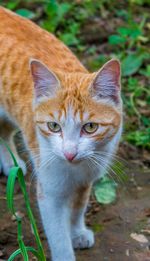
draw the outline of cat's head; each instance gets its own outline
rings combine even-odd
[[[69,161],[72,163],[78,162],[85,159],[88,159],[99,151],[103,151],[105,147],[110,145],[114,139],[118,141],[120,134],[122,111],[122,107],[120,93],[120,64],[118,60],[111,60],[104,65],[98,72],[94,73],[73,73],[53,72],[47,68],[44,64],[36,60],[31,60],[30,65],[32,75],[34,83],[34,105],[35,121],[37,128],[40,141],[40,146],[45,149],[45,153],[49,152],[54,154],[58,158]]]

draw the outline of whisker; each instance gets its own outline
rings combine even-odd
[[[94,151],[94,154],[97,154],[105,156],[109,156],[121,161],[122,162],[124,162],[124,164],[128,164],[128,162],[126,160],[119,156],[113,153],[108,152],[104,151]]]
[[[38,171],[41,169],[45,168],[53,162],[56,158],[55,154],[54,156],[53,154],[52,157],[48,159],[45,159],[40,166],[37,172],[35,168],[34,169],[32,173],[30,181],[29,188],[31,188],[31,185],[33,181],[33,179],[37,177],[38,175]],[[29,189],[29,194],[31,192]]]
[[[106,171],[106,169],[104,165],[99,163],[92,158],[88,159],[92,162],[93,165],[94,163],[95,167],[96,168],[102,167],[104,170],[105,173]],[[111,178],[111,180],[112,178],[116,185],[116,182],[113,177],[109,172],[109,174],[107,173]]]
[[[104,166],[107,167],[108,170],[114,174],[118,181],[120,183],[124,185],[124,183],[122,179],[121,180],[120,176],[117,175],[117,174],[108,163],[106,166],[106,162],[105,159],[99,156],[99,158],[94,156],[95,160],[99,162],[100,159],[101,165],[103,161]]]

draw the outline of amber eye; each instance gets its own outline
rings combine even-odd
[[[83,131],[87,133],[88,134],[93,134],[95,131],[96,133],[96,131],[98,128],[98,124],[97,123],[89,122],[90,123],[86,123],[83,127]]]
[[[50,131],[55,132],[56,133],[61,131],[61,129],[60,125],[55,122],[48,122],[47,125]]]

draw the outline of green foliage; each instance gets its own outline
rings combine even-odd
[[[97,70],[99,70],[101,66],[103,66],[104,63],[108,61],[106,60],[108,60],[106,56],[102,54],[98,55],[95,59],[89,59],[91,60],[87,62],[88,67],[89,67],[96,71]]]
[[[65,22],[65,16],[69,11],[71,8],[71,4],[67,3],[59,3],[56,1],[48,1],[44,8],[45,12],[47,16],[47,17],[43,22],[43,27],[49,31],[54,32],[55,32],[57,28],[60,24]]]
[[[79,25],[78,23],[74,23],[74,24],[68,26],[68,32],[64,33],[65,34],[60,34],[60,39],[66,44],[71,46],[72,45],[78,45],[80,41],[79,40],[76,36],[78,33],[79,29]]]
[[[145,77],[150,78],[150,65],[147,65],[145,69],[141,69],[140,72],[140,74],[144,75]]]
[[[150,106],[150,90],[148,86],[144,86],[142,82],[140,82],[137,78],[129,77],[127,81],[123,84],[125,84],[124,88],[127,89],[126,94],[124,97],[125,109],[130,117],[130,121],[126,124],[126,133],[123,138],[134,145],[150,149],[150,137],[149,133],[150,125],[150,117],[147,116],[148,111],[146,106]],[[143,69],[141,73],[147,73],[148,71]]]
[[[104,177],[96,183],[94,187],[94,191],[96,198],[99,203],[105,204],[109,204],[115,201],[116,197],[116,186],[117,186],[115,182],[111,179],[106,176]]]
[[[137,25],[133,23],[134,24],[130,23],[132,24],[125,27],[120,27],[117,29],[117,33],[119,33],[115,35],[111,35],[109,38],[109,42],[110,44],[119,45],[124,48],[127,45],[131,46],[131,44],[133,45],[134,43],[138,41],[139,36],[143,35],[142,34],[142,31],[140,29]]]
[[[150,149],[150,128],[146,128],[142,131],[143,130],[139,131],[138,130],[131,132],[128,133],[126,137],[129,142],[136,145],[137,146],[143,146],[149,149]],[[150,122],[149,120],[149,124],[150,126]]]
[[[11,10],[15,10],[13,9],[17,8],[18,4],[19,6],[20,0],[12,0],[6,1],[0,0],[0,5],[2,5],[7,8]]]
[[[133,54],[129,54],[129,55],[125,57],[122,61],[122,75],[125,76],[129,76],[134,74],[138,71],[142,64],[145,57],[145,55],[141,54],[142,55]]]
[[[109,43],[113,48],[119,58],[120,58],[122,66],[123,84],[123,98],[125,106],[125,110],[127,115],[132,117],[129,122],[125,122],[125,127],[126,129],[124,137],[127,141],[138,147],[138,146],[150,149],[150,137],[149,135],[150,121],[148,117],[148,109],[150,98],[150,90],[148,87],[149,83],[150,71],[150,67],[146,64],[150,59],[150,53],[146,45],[150,40],[150,39],[147,33],[146,27],[150,25],[147,24],[147,16],[149,15],[144,13],[138,24],[134,20],[133,10],[133,5],[139,3],[142,5],[146,2],[141,0],[142,1],[131,1],[132,6],[128,13],[123,18],[128,21],[122,26],[117,28],[117,33],[112,35],[108,38]],[[148,78],[143,81],[141,77],[139,79],[138,75],[143,75]]]
[[[35,17],[35,13],[27,9],[23,8],[21,9],[16,10],[16,12],[17,14],[29,19],[33,19]]]
[[[9,176],[8,177],[6,193],[7,197],[7,201],[8,207],[10,211],[15,217],[17,222],[18,234],[18,239],[19,249],[14,252],[9,258],[8,261],[11,261],[15,259],[18,255],[22,255],[24,261],[28,261],[29,259],[28,253],[31,252],[34,256],[38,258],[39,261],[46,261],[43,248],[41,243],[36,224],[30,205],[29,198],[27,193],[26,186],[22,170],[18,165],[18,164],[13,154],[7,144],[1,139],[0,138],[0,143],[2,143],[6,148],[9,152],[11,157],[12,157],[14,164],[14,165],[10,170]],[[31,247],[25,246],[25,244],[23,239],[22,224],[22,219],[17,213],[16,208],[14,205],[14,196],[15,184],[17,180],[18,180],[25,202],[27,214],[30,221],[35,238],[38,249],[37,250]]]
[[[94,193],[96,198],[99,203],[104,204],[109,204],[115,201],[117,196],[117,186],[118,182],[116,182],[113,178],[112,180],[112,176],[109,177],[110,174],[114,175],[117,180],[118,181],[122,183],[126,181],[128,179],[126,175],[124,170],[125,168],[124,164],[120,161],[116,160],[113,165],[109,168],[109,170],[105,175],[103,178],[99,179],[99,181],[95,183],[94,188]]]
[[[115,48],[117,47],[116,52],[117,52],[117,54],[119,49],[119,53],[118,55],[120,58],[122,62],[122,70],[123,76],[129,76],[134,74],[138,72],[139,68],[141,68],[141,67],[146,59],[150,59],[150,54],[148,54],[146,49],[143,47],[142,42],[144,42],[148,41],[148,37],[144,35],[144,31],[143,30],[146,20],[146,16],[145,15],[140,24],[135,23],[130,12],[129,23],[129,24],[125,26],[120,27],[117,29],[117,33],[118,34],[109,36],[108,40],[110,45],[114,45],[114,49]]]

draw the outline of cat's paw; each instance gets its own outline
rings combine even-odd
[[[80,233],[72,238],[72,242],[74,250],[75,249],[82,249],[91,248],[94,244],[94,234],[91,230],[87,229],[82,230],[84,231],[80,231]]]

